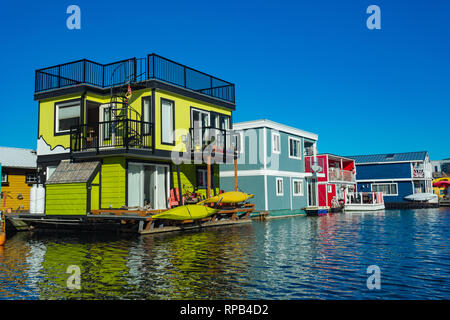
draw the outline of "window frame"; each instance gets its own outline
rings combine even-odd
[[[37,184],[38,182],[38,178],[37,173],[26,173],[25,176],[25,183],[30,184]],[[30,176],[33,177],[33,181],[29,181],[28,179]]]
[[[175,101],[161,97],[160,104],[160,143],[163,145],[169,145],[174,146],[175,144]],[[172,125],[173,129],[172,138],[172,142],[169,142],[163,141],[163,102],[167,102],[171,104],[172,106]]]
[[[371,184],[371,188],[372,192],[382,192],[383,194],[383,196],[398,196],[398,183],[393,183],[393,182],[391,183],[373,183]],[[384,192],[380,191],[374,191],[373,188],[375,186],[379,186],[381,185],[389,185],[389,192],[391,192],[391,186],[395,184],[396,192],[394,195],[393,193],[385,194]]]
[[[152,108],[152,96],[150,95],[151,96],[146,96],[141,98],[141,110],[142,118],[141,116],[142,122],[142,135],[147,136],[152,135],[152,126],[151,124],[153,123],[152,119],[153,115]],[[150,105],[148,106],[148,110],[146,110],[145,105],[146,101]],[[147,115],[148,114],[149,121],[147,122],[144,120]],[[150,122],[150,126],[145,125]]]
[[[54,135],[56,136],[65,135],[69,135],[70,133],[70,129],[68,130],[60,130],[59,127],[59,110],[61,106],[64,107],[72,106],[77,105],[79,106],[79,125],[83,124],[83,104],[82,99],[73,99],[71,100],[67,100],[56,102],[54,104]]]
[[[281,154],[281,136],[279,132],[276,132],[272,131],[271,134],[271,139],[272,153],[277,154]],[[278,137],[278,150],[275,150],[275,148],[274,137]]]
[[[289,158],[293,159],[300,160],[302,159],[301,154],[302,154],[301,149],[301,140],[300,138],[296,138],[291,136],[288,137],[289,153]],[[292,140],[298,142],[298,156],[295,156],[291,155],[291,142]]]
[[[2,184],[10,182],[8,180],[8,177],[9,179],[8,173],[7,173],[3,171],[1,173],[1,182]],[[5,181],[4,178],[4,177],[6,177]]]
[[[276,189],[276,196],[284,196],[284,179],[280,177],[277,177],[276,180],[276,185],[275,183]],[[278,182],[281,181],[281,192],[279,192],[279,186]]]
[[[292,182],[292,192],[293,196],[304,196],[304,185],[303,180],[299,179],[293,179]],[[300,183],[300,191],[302,192],[296,193],[295,190],[295,183]]]
[[[197,167],[196,170],[196,189],[207,189],[207,168],[205,167]],[[198,184],[199,178],[199,173],[200,171],[203,172],[205,178],[204,185],[200,185]],[[210,171],[211,177],[211,188],[212,186],[212,182],[214,178],[214,174],[213,170]]]

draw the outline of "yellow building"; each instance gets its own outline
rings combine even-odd
[[[156,209],[166,208],[174,188],[180,187],[184,195],[188,189],[205,197],[208,182],[206,160],[211,158],[211,195],[219,191],[219,163],[234,158],[237,139],[231,129],[232,113],[235,109],[234,84],[154,54],[141,59],[133,58],[106,64],[101,64],[85,59],[36,70],[35,92],[34,97],[39,103],[37,158],[40,180],[45,182],[46,190],[45,214],[50,215],[84,215],[94,209],[100,209],[147,206]],[[90,162],[95,164],[74,168],[71,163]],[[83,172],[83,179],[76,179],[79,172]],[[58,178],[50,178],[57,171]],[[178,166],[180,157],[185,162]],[[212,155],[208,159],[205,154]]]
[[[8,212],[28,212],[30,208],[30,192],[32,185],[37,182],[36,167],[36,153],[34,150],[17,148],[4,147],[0,147],[1,181],[1,189],[0,210]]]

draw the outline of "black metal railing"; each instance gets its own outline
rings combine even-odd
[[[129,149],[152,149],[152,123],[128,119],[91,123],[71,127],[70,140],[71,152],[88,151],[98,151],[106,149],[122,148]]]
[[[102,88],[108,88],[135,82],[133,83],[154,79],[162,81],[203,94],[233,103],[235,102],[235,86],[231,83],[165,58],[155,54],[148,54],[146,58],[131,58],[107,64],[101,64],[90,60],[84,59],[37,70],[35,73],[35,93],[82,84],[90,85]]]
[[[189,147],[192,152],[201,152],[208,151],[217,154],[222,154],[225,156],[234,156],[240,151],[240,137],[238,132],[232,130],[228,130],[211,127],[202,127],[200,128],[190,128],[189,131],[190,138],[189,143]]]

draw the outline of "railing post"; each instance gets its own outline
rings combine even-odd
[[[124,142],[127,152],[129,148],[128,133],[128,119],[123,120],[125,121],[125,129]]]
[[[61,72],[60,68],[61,70],[61,65],[58,65],[58,88],[60,88],[61,81],[60,81],[61,79],[60,70]]]
[[[84,59],[83,62],[83,83],[86,83],[86,59]]]

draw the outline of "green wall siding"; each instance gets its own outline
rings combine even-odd
[[[46,215],[86,215],[87,194],[86,183],[74,183],[72,184],[55,184],[46,186]]]
[[[110,158],[104,158],[101,171],[101,208],[107,208],[111,207],[114,208],[119,208],[125,205],[126,193],[126,180],[125,157],[114,157]]]
[[[199,193],[204,197],[206,197],[206,189],[197,189],[197,167],[207,168],[205,165],[192,165],[180,164],[180,177],[183,195],[187,187],[190,187],[189,190],[192,191],[192,186],[195,190],[195,192]],[[216,189],[216,193],[218,193],[220,188],[219,171],[219,165],[214,165],[214,178]],[[171,169],[172,171],[172,188],[177,188],[178,186],[177,168],[174,164]],[[215,195],[214,192],[211,188],[211,196]],[[229,189],[225,191],[230,191]]]

